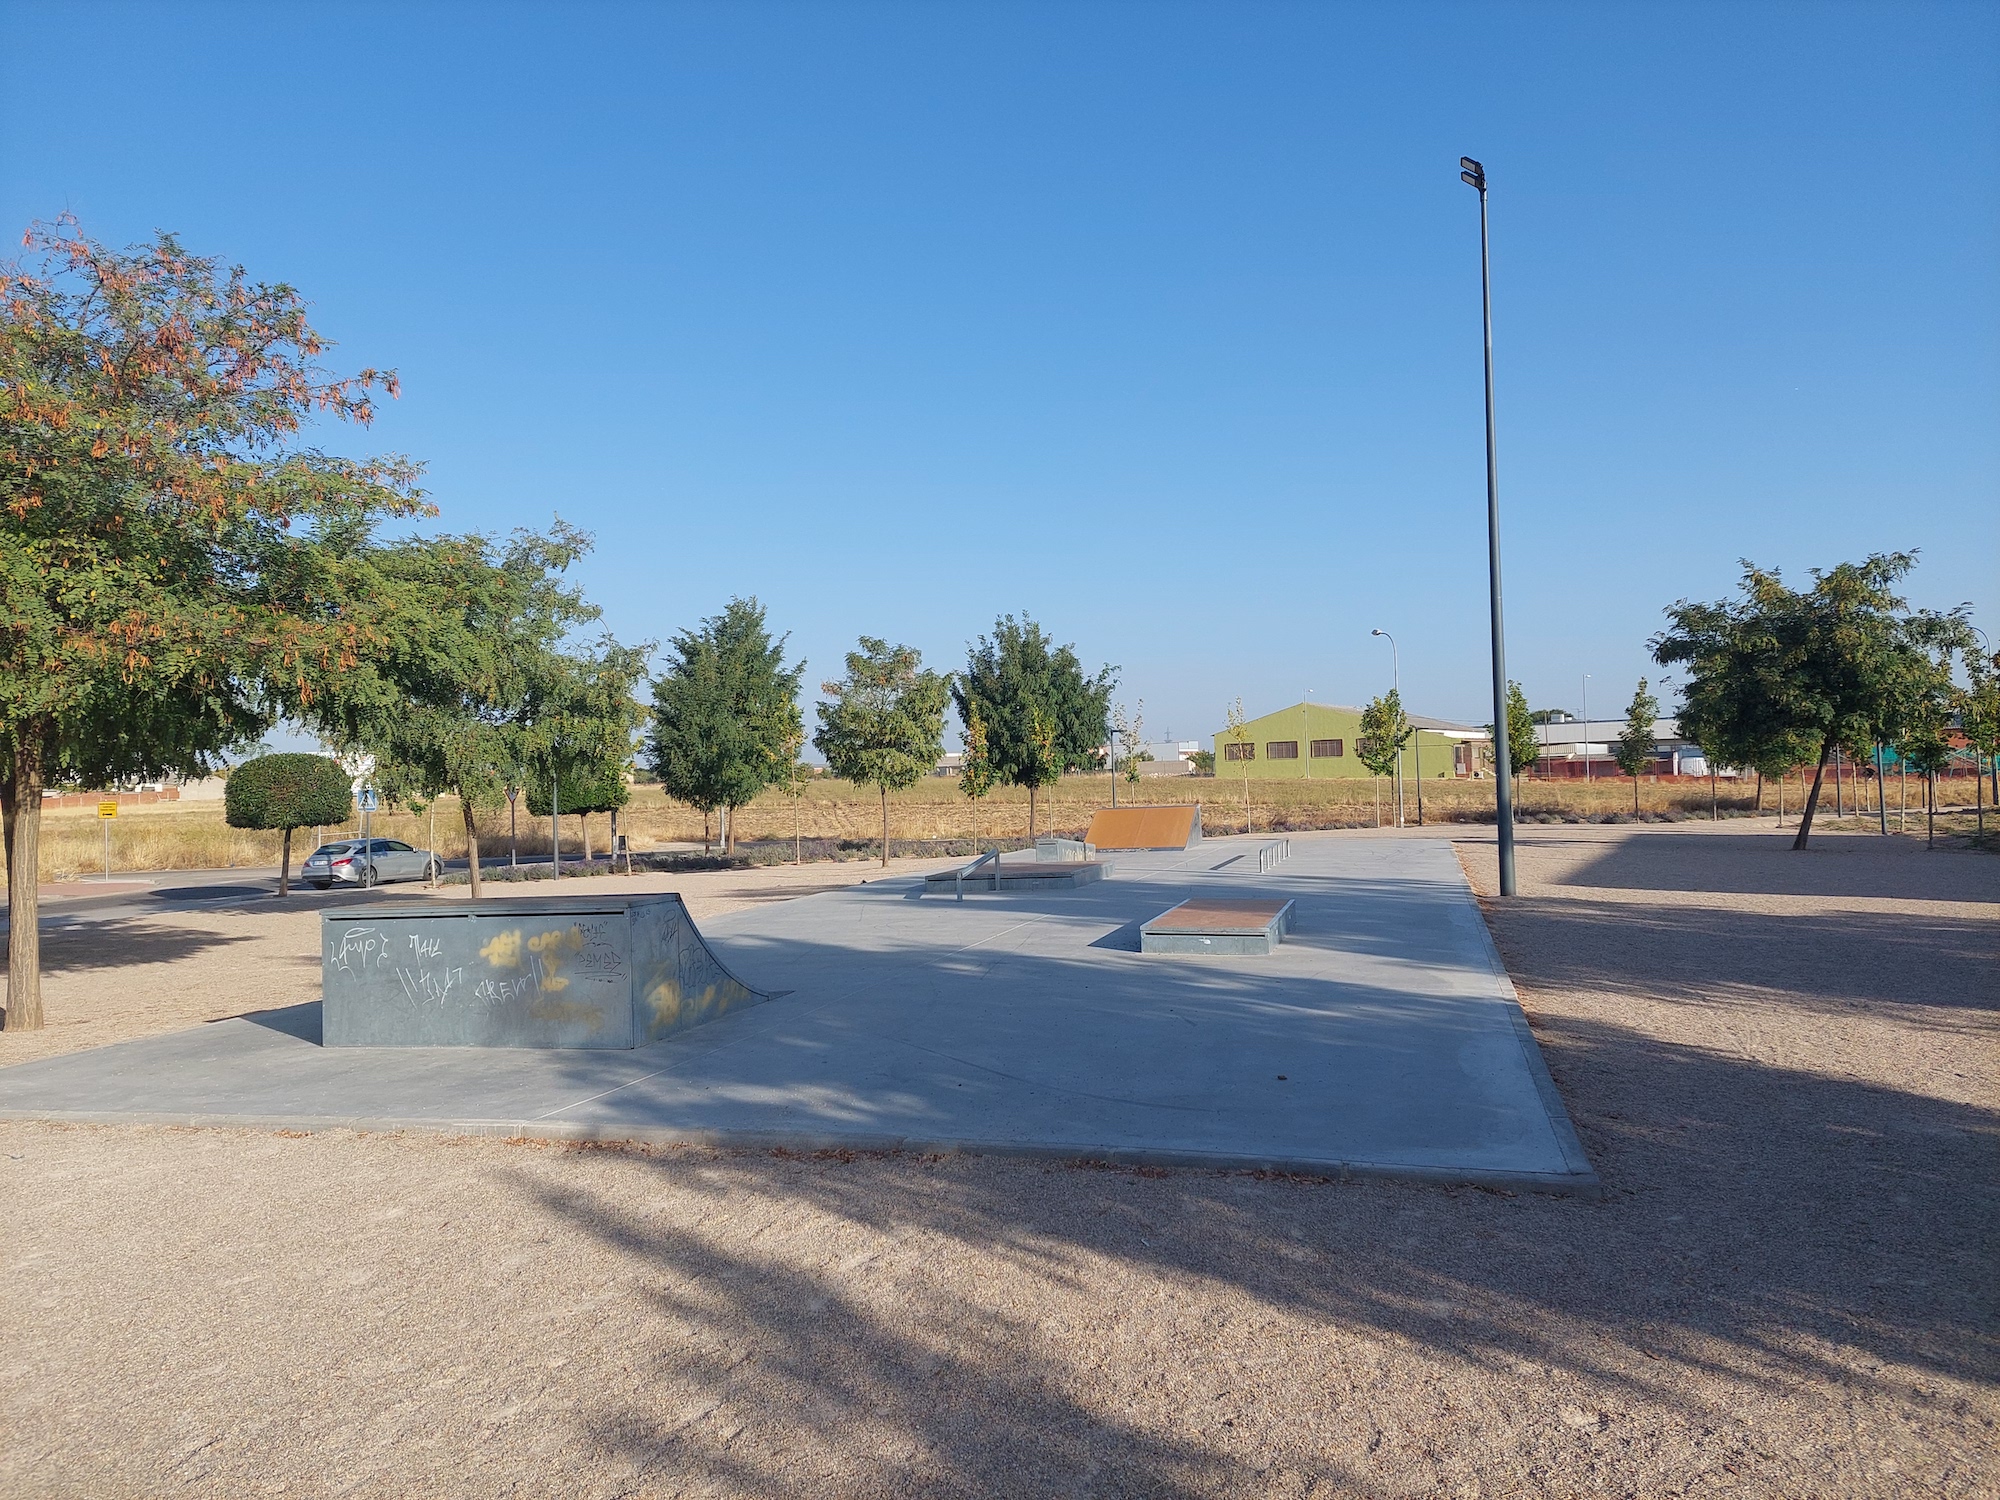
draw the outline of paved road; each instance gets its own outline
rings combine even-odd
[[[116,873],[108,884],[82,880],[42,889],[41,904],[44,923],[70,925],[276,900],[279,870],[274,866]],[[288,901],[312,909],[356,894],[351,887],[321,893],[300,881],[295,864]],[[400,883],[380,888],[375,897],[392,896],[402,890],[421,888],[419,883]],[[0,933],[9,927],[4,887],[0,887]],[[466,870],[467,860],[444,860],[446,872]],[[547,857],[520,859],[522,866],[546,866]],[[482,862],[489,871],[501,862],[489,858]]]

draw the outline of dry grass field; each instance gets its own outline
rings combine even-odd
[[[227,828],[219,802],[122,808],[112,830],[113,870],[202,869],[276,865],[279,835]],[[1258,833],[1369,826],[1393,821],[1392,787],[1365,780],[1252,781],[1247,785],[1251,825]],[[874,789],[820,777],[797,800],[771,791],[737,814],[740,839],[789,839],[796,830],[809,839],[869,841],[880,836],[879,800]],[[1024,791],[998,787],[974,809],[950,778],[936,777],[891,796],[891,833],[898,840],[1023,837],[1027,832],[1028,800]],[[1632,783],[1622,778],[1591,783],[1526,779],[1517,783],[1517,812],[1525,819],[1602,818],[1632,810]],[[1120,802],[1202,803],[1204,827],[1217,834],[1244,831],[1245,785],[1240,777],[1149,777],[1135,790],[1120,783]],[[50,882],[102,869],[102,829],[90,808],[48,812],[43,823],[41,878]],[[669,800],[655,786],[639,786],[620,820],[637,850],[704,839],[702,813]],[[1079,834],[1094,811],[1112,801],[1108,774],[1070,776],[1037,798],[1037,831]],[[423,814],[390,810],[374,816],[375,831],[462,859],[466,846],[456,799],[442,798]],[[1425,782],[1425,817],[1434,823],[1491,820],[1492,784],[1486,781]],[[1705,782],[1641,782],[1639,804],[1645,814],[1708,816],[1711,791]],[[522,853],[547,853],[548,823],[528,817],[523,807],[513,834]],[[509,848],[509,821],[505,810],[480,818],[482,847],[489,857]],[[1718,807],[1726,815],[1755,807],[1755,783],[1724,783],[1719,786]],[[1907,791],[1907,830],[1922,833],[1922,788],[1913,782]],[[601,854],[608,843],[609,817],[588,818],[590,847]],[[563,819],[565,853],[579,853],[578,819]],[[1891,826],[1897,826],[1903,789],[1892,778],[1888,788]],[[1795,816],[1803,789],[1796,780],[1784,791],[1783,808]],[[1950,789],[1947,801],[1970,803],[1971,784],[1968,778]],[[1971,819],[1941,820],[1940,832],[1969,832]],[[294,869],[313,839],[308,831],[294,839]],[[1776,784],[1765,788],[1765,812],[1780,808]],[[1415,782],[1405,790],[1407,817],[1416,817]],[[1823,814],[1834,813],[1830,790]]]

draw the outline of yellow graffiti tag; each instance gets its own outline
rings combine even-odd
[[[529,938],[527,947],[540,961],[540,988],[546,992],[558,992],[567,988],[569,980],[558,973],[562,960],[583,946],[584,936],[580,928],[572,927],[566,930],[545,932]]]
[[[509,930],[496,935],[480,949],[480,958],[491,966],[513,968],[520,966],[522,937],[519,930]]]

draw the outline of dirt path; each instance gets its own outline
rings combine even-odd
[[[691,1150],[647,1153],[390,1137],[0,1126],[0,1199],[9,1205],[0,1306],[0,1495],[539,1495],[1978,1496],[1999,1493],[1996,1126],[2000,1126],[2000,861],[1853,839],[1795,859],[1767,832],[1548,827],[1523,837],[1523,897],[1494,909],[1495,929],[1570,1108],[1610,1190],[1602,1202],[1195,1173],[1143,1174],[976,1159],[813,1159]],[[1490,848],[1460,847],[1476,881],[1489,878]]]

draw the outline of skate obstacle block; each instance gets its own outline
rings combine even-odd
[[[1097,849],[1110,851],[1185,850],[1202,841],[1201,812],[1199,803],[1190,805],[1147,805],[1099,809],[1094,815],[1085,840]]]
[[[633,896],[510,898],[463,902],[399,901],[325,910],[322,914],[323,1039],[328,1047],[429,1046],[589,1049],[633,1049],[771,997],[738,980],[711,952],[678,894]]]
[[[1290,900],[1229,899],[1196,897],[1171,908],[1141,926],[1141,953],[1219,956],[1232,955],[1267,955],[1275,950],[1290,927],[1294,903]]]

